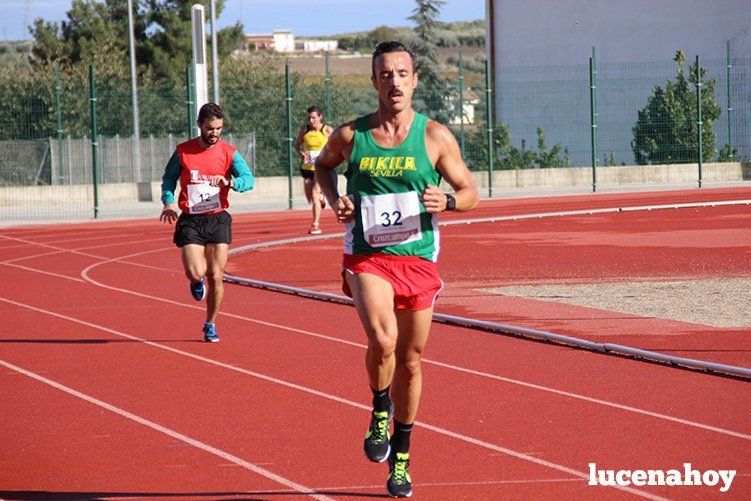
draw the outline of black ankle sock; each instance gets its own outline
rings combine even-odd
[[[394,423],[394,433],[391,442],[392,453],[408,453],[410,445],[410,435],[413,427],[413,423],[405,424],[395,420]]]
[[[380,390],[375,390],[371,388],[373,394],[373,398],[372,402],[374,410],[377,412],[385,412],[389,411],[390,407],[390,396],[389,398],[390,385],[384,389]]]

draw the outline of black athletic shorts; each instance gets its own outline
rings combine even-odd
[[[300,169],[300,172],[303,178],[306,179],[314,179],[314,171],[310,170],[308,170]]]
[[[174,234],[173,241],[177,247],[182,247],[187,244],[196,244],[204,246],[208,244],[224,243],[231,244],[231,229],[232,217],[228,212],[223,211],[215,214],[198,214],[194,215],[183,213],[178,218]]]

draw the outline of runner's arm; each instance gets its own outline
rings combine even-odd
[[[427,130],[428,147],[436,154],[435,163],[435,168],[453,189],[456,202],[455,211],[468,211],[476,208],[479,200],[477,190],[472,176],[462,158],[458,143],[452,133],[444,126],[430,120]],[[446,210],[448,198],[438,187],[429,186],[423,194],[423,203],[427,212],[434,213]]]
[[[229,186],[234,190],[238,192],[243,192],[254,189],[255,178],[249,166],[241,154],[237,151],[235,151],[232,162],[231,168],[232,178],[230,181]]]
[[[161,192],[162,190],[161,200],[163,204],[163,208],[159,218],[161,222],[171,224],[177,220],[177,208],[175,204],[175,199],[174,194],[180,174],[180,163],[177,151],[175,151],[166,165],[162,179]]]
[[[301,148],[302,143],[305,132],[305,127],[302,127],[298,134],[296,139],[294,143],[294,150],[296,154],[304,160],[305,160],[305,155]]]
[[[315,177],[325,196],[330,206],[335,208],[337,199],[341,198],[338,192],[338,178],[336,169],[345,159],[345,155],[354,137],[353,123],[350,122],[339,127],[330,135],[326,144],[315,162]]]
[[[175,151],[168,161],[162,178],[161,191],[162,191],[161,200],[164,206],[170,205],[174,204],[175,200],[174,192],[175,192],[180,175],[180,163],[177,151]]]
[[[352,219],[354,212],[353,200],[347,195],[340,197],[338,190],[338,178],[336,169],[349,155],[354,135],[354,123],[350,122],[335,129],[330,136],[320,155],[316,158],[315,167],[315,178],[328,202],[336,214],[339,222],[346,222]]]

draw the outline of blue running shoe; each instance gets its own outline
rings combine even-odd
[[[203,277],[200,281],[191,283],[190,286],[190,290],[191,294],[196,301],[202,301],[206,295],[206,291],[205,280]]]
[[[205,323],[203,329],[204,341],[206,342],[215,343],[221,341],[216,331],[214,323]]]

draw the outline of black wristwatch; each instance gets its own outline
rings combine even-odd
[[[446,206],[445,210],[448,211],[452,211],[456,209],[456,200],[454,196],[450,194],[446,193],[443,194],[446,196]]]

